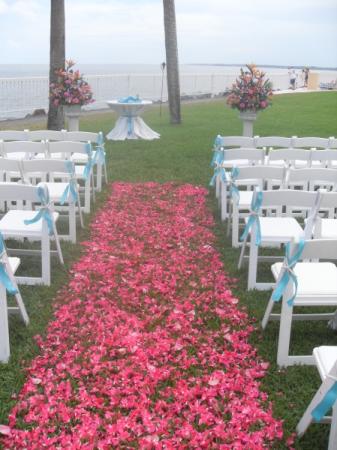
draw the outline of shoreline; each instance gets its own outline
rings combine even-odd
[[[0,130],[10,129],[9,126],[16,124],[22,127],[22,126],[32,124],[47,122],[47,113],[44,114],[34,114],[21,118],[13,118],[0,120]],[[211,94],[203,94],[199,97],[195,96],[183,96],[181,103],[183,104],[204,103],[224,100],[226,96],[222,95],[211,96]],[[299,88],[295,89],[291,89],[274,91],[272,95],[284,95],[300,93],[301,94],[319,92],[333,92],[329,90],[318,89],[314,90],[310,90],[306,88]],[[99,108],[101,109],[83,110],[82,112],[82,116],[103,115],[108,113],[116,115],[115,112],[108,108]],[[154,102],[152,106],[160,106],[160,102]],[[168,101],[161,104],[164,106],[168,105]]]

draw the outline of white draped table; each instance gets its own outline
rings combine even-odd
[[[116,122],[115,127],[105,136],[109,140],[141,139],[151,140],[160,138],[160,134],[151,129],[143,120],[139,115],[146,107],[152,104],[152,101],[147,100],[122,102],[118,100],[107,101],[110,108],[117,112],[119,116],[118,120]]]

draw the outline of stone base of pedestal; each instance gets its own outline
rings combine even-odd
[[[243,136],[249,137],[253,137],[253,124],[257,117],[257,113],[252,111],[242,111],[244,112],[240,112],[239,116],[243,123]]]
[[[79,120],[81,112],[81,105],[64,105],[63,108],[66,117],[68,122],[68,131],[79,131]]]

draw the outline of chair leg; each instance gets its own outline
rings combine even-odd
[[[232,212],[231,216],[232,222],[232,246],[237,248],[238,246],[239,248],[239,212],[237,206],[233,204],[232,207]]]
[[[41,240],[41,249],[42,271],[42,283],[45,285],[50,286],[51,282],[51,270],[50,257],[51,259],[50,252],[50,238],[47,231],[45,227],[44,227]]]
[[[64,265],[64,261],[61,247],[59,237],[57,231],[56,225],[54,221],[53,223],[53,231],[56,247],[60,263],[63,265]]]
[[[90,213],[90,199],[91,181],[91,176],[89,176],[85,181],[84,201],[84,212],[86,213]]]
[[[101,192],[102,188],[102,169],[103,165],[101,163],[97,163],[96,166],[96,187],[98,192]]]
[[[96,199],[95,190],[94,172],[92,169],[91,174],[91,181],[92,189],[93,203],[94,203]]]
[[[70,202],[69,205],[69,234],[71,242],[76,243],[76,215],[75,204],[72,202]]]
[[[270,298],[263,318],[261,324],[263,330],[265,329],[269,321],[270,315],[272,312],[274,305],[274,301]]]
[[[332,416],[330,433],[329,437],[329,441],[328,450],[335,450],[337,447],[337,403],[336,401],[332,409]]]
[[[221,200],[220,204],[221,216],[221,220],[224,221],[228,218],[227,203],[227,188],[225,184],[226,183],[221,182],[220,184],[221,196],[220,194]]]
[[[23,300],[16,280],[14,275],[11,270],[9,263],[6,260],[6,271],[13,285],[17,289],[17,293],[15,295],[16,302],[22,319],[26,326],[29,324],[29,319]]]
[[[10,356],[9,331],[8,322],[7,299],[6,290],[2,284],[0,284],[0,363],[7,363]]]
[[[248,237],[248,235],[244,240],[242,244],[241,249],[240,255],[238,263],[238,269],[240,270],[242,266],[244,257],[245,255],[245,249]]]
[[[287,367],[289,364],[289,352],[291,332],[292,321],[293,307],[288,305],[287,300],[291,297],[287,294],[289,289],[286,289],[283,295],[282,301],[280,321],[279,336],[278,343],[277,360],[277,364],[281,367]]]
[[[251,244],[249,250],[248,274],[248,290],[252,290],[256,287],[257,273],[258,257],[258,253],[259,247],[255,244],[255,240],[254,237],[255,233],[253,232],[251,236]]]
[[[104,176],[105,184],[109,183],[108,182],[108,178],[107,171],[106,163],[105,162],[103,166],[104,172]]]

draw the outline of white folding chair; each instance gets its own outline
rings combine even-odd
[[[229,231],[232,225],[232,247],[239,247],[239,228],[240,220],[245,218],[248,214],[252,200],[253,194],[253,190],[242,190],[242,186],[258,186],[261,190],[265,189],[282,188],[285,179],[286,171],[285,167],[276,167],[265,165],[258,165],[256,166],[243,166],[239,168],[233,168],[229,182],[229,188],[231,196],[230,205],[230,211],[228,223],[228,229]]]
[[[57,158],[71,160],[73,154],[82,154],[87,156],[88,160],[86,165],[75,165],[75,176],[78,181],[84,183],[84,213],[90,213],[90,203],[91,193],[92,191],[93,202],[95,199],[95,194],[93,172],[93,166],[92,149],[90,143],[73,142],[67,141],[60,142],[47,142],[48,150],[48,154],[51,159]]]
[[[37,174],[43,174],[45,179],[44,183],[48,188],[50,199],[53,203],[55,209],[61,212],[67,212],[69,225],[69,234],[59,234],[59,239],[68,240],[76,244],[76,204],[78,209],[81,226],[83,227],[83,220],[77,181],[75,178],[74,163],[68,160],[44,159],[46,160],[22,160],[22,171],[25,182],[31,183],[36,178]],[[56,181],[54,176],[55,172],[62,181]]]
[[[20,179],[22,179],[22,171],[21,164],[20,160],[11,159],[5,158],[0,158],[0,181],[16,181]]]
[[[225,149],[222,153],[222,161],[216,165],[214,175],[215,173],[215,179],[213,175],[211,182],[213,186],[214,181],[218,187],[220,194],[221,216],[222,220],[225,220],[228,216],[227,210],[228,196],[228,192],[226,179],[228,175],[225,170],[234,168],[232,167],[237,167],[249,165],[256,165],[263,164],[264,160],[264,150],[251,148],[240,148],[236,149]]]
[[[51,276],[50,255],[51,257],[50,243],[51,235],[54,238],[59,259],[62,265],[64,263],[62,253],[56,228],[56,224],[59,214],[53,211],[52,203],[50,202],[48,188],[45,186],[34,186],[15,183],[0,183],[0,201],[7,202],[17,201],[24,202],[27,209],[10,209],[0,220],[0,231],[5,239],[17,239],[21,240],[26,238],[30,241],[36,241],[41,242],[41,250],[12,249],[8,251],[12,254],[21,254],[34,255],[37,253],[41,255],[41,263],[42,277],[23,276],[16,277],[18,283],[29,284],[41,284],[50,285]],[[33,210],[30,205],[38,205],[39,210]]]
[[[296,428],[298,438],[304,435],[311,423],[331,423],[329,438],[328,450],[336,450],[337,446],[337,365],[337,346],[320,346],[313,349],[313,355],[314,361],[320,375],[322,382],[319,388],[305,411]],[[326,415],[332,408],[332,416],[326,416]]]
[[[265,283],[257,282],[258,260],[264,260],[268,261],[278,259],[273,256],[265,256],[259,257],[259,246],[272,246],[284,244],[291,241],[294,237],[311,236],[313,225],[313,219],[316,215],[319,207],[320,197],[320,192],[309,192],[298,190],[285,190],[281,189],[277,190],[261,191],[256,188],[250,209],[250,214],[246,220],[246,228],[242,236],[243,242],[238,267],[240,269],[242,265],[246,246],[248,238],[250,238],[248,269],[248,290],[254,289],[263,290],[269,289],[273,287],[274,283]],[[296,219],[296,218],[284,215],[278,211],[285,206],[300,210],[308,210],[308,217],[304,231]],[[262,211],[266,211],[270,214],[274,209],[275,213],[274,216],[262,216]]]
[[[290,145],[294,148],[303,148],[301,149],[308,148],[306,149],[319,148],[324,149],[328,148],[329,140],[330,139],[318,137],[301,137],[293,136],[292,139],[292,145]]]
[[[90,142],[93,146],[92,155],[93,165],[97,168],[96,179],[96,189],[100,192],[102,188],[102,171],[104,174],[104,180],[107,184],[107,177],[106,156],[104,146],[104,136],[102,132],[94,133],[95,132],[73,131],[66,131],[66,141],[85,142]],[[72,156],[72,160],[77,164],[86,164],[88,161],[88,157],[82,153],[74,153]]]
[[[292,240],[286,247],[286,254],[283,262],[273,264],[271,268],[276,284],[267,306],[262,322],[262,328],[265,329],[270,319],[275,320],[280,320],[280,324],[277,357],[277,364],[282,367],[297,364],[314,364],[313,355],[289,355],[291,332],[293,320],[329,320],[334,319],[335,313],[316,313],[294,314],[293,307],[319,307],[320,311],[322,307],[337,307],[337,266],[331,262],[322,262],[318,260],[337,260],[337,240],[300,240]],[[272,314],[273,305],[282,298],[281,314]]]
[[[9,330],[8,323],[8,314],[15,313],[19,313],[26,326],[29,324],[29,318],[17,284],[14,275],[20,263],[20,259],[16,257],[8,258],[5,246],[1,234],[0,235],[0,363],[6,363],[10,356]],[[17,306],[9,307],[7,305],[7,292],[15,296]]]
[[[238,148],[254,148],[254,139],[250,137],[240,136],[225,136],[217,135],[214,142],[213,149],[213,156],[211,164],[211,167],[214,167],[215,173],[220,171],[218,167],[223,160],[223,152],[225,149]],[[216,198],[220,198],[220,182],[219,177],[216,177],[214,182],[211,182],[211,186],[215,186],[215,190]],[[245,159],[241,164],[248,165],[250,162]],[[236,164],[234,159],[232,164],[233,165],[229,167],[240,165],[240,162]]]
[[[66,132],[57,130],[33,130],[28,132],[28,139],[31,141],[62,141],[67,140],[66,137]]]

